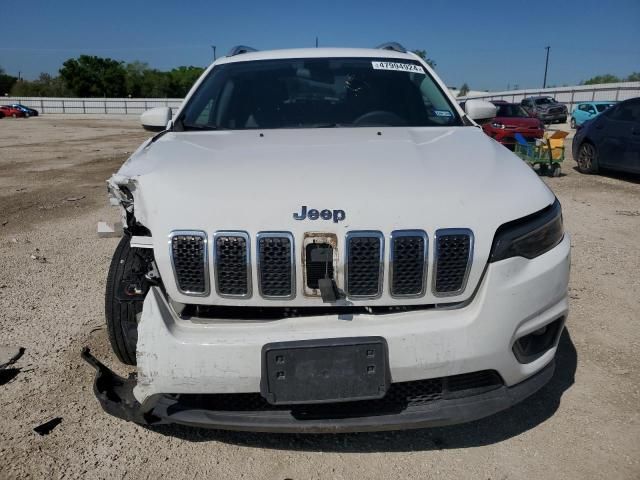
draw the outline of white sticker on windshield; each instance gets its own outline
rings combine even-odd
[[[425,74],[423,67],[419,65],[408,63],[393,62],[381,61],[372,61],[373,69],[380,70],[386,70],[399,71],[413,73]]]
[[[453,116],[452,112],[445,110],[433,110],[436,116],[445,117],[451,117]]]

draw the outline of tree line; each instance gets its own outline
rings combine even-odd
[[[204,70],[200,67],[190,66],[181,66],[168,71],[162,71],[151,68],[147,63],[136,61],[127,63],[109,58],[85,55],[65,60],[57,76],[42,72],[37,79],[30,81],[7,75],[0,66],[0,95],[7,93],[12,96],[31,97],[104,97],[119,98],[131,96],[137,98],[183,98]]]

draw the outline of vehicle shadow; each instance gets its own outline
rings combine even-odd
[[[629,173],[625,172],[620,172],[601,168],[599,172],[595,175],[614,179],[631,183],[640,184],[640,174]],[[574,165],[573,170],[580,173],[579,169]]]
[[[507,410],[486,418],[466,424],[426,429],[386,432],[314,435],[308,434],[275,434],[231,432],[173,425],[146,427],[159,434],[194,442],[215,441],[256,448],[267,448],[285,450],[368,453],[373,452],[403,452],[466,448],[495,444],[518,435],[533,428],[549,419],[558,409],[563,393],[573,385],[577,364],[577,352],[566,328],[561,337],[556,358],[556,367],[554,375],[548,384],[535,394],[519,404]]]

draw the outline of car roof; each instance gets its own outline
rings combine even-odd
[[[608,104],[617,103],[617,101],[613,100],[609,101],[585,101],[577,102],[578,105],[583,104]]]
[[[419,57],[411,52],[405,53],[383,49],[347,48],[300,48],[298,49],[292,49],[272,50],[248,52],[230,56],[222,57],[215,61],[215,65],[230,63],[257,60],[300,58],[324,58],[331,57],[360,58],[385,58],[411,60],[415,60]]]

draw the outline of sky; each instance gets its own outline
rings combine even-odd
[[[390,0],[242,1],[156,1],[0,0],[0,18],[4,19],[0,41],[0,67],[10,74],[33,80],[42,72],[55,74],[66,59],[84,54],[108,57],[127,62],[138,60],[163,71],[182,65],[206,66],[213,60],[213,44],[219,57],[235,45],[244,44],[261,50],[313,46],[317,35],[320,46],[372,47],[387,41],[398,41],[409,49],[424,49],[437,63],[436,70],[449,87],[458,87],[465,82],[474,90],[502,90],[508,87],[535,88],[542,86],[545,60],[545,46],[551,45],[547,85],[572,85],[598,74],[609,73],[622,77],[640,69],[640,0],[557,0],[465,1]]]

